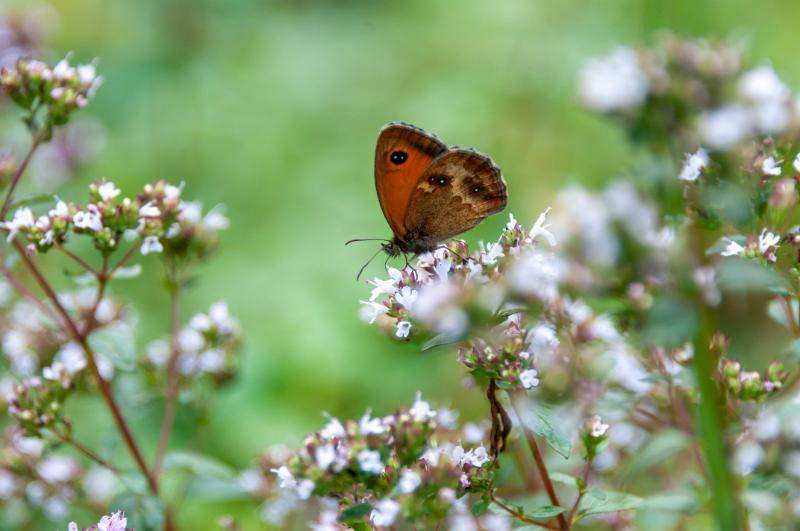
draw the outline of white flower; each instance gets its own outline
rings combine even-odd
[[[314,454],[315,460],[319,468],[326,471],[336,460],[337,455],[335,447],[331,444],[326,444],[317,447]]]
[[[487,513],[481,516],[480,522],[483,529],[494,531],[511,531],[512,528],[511,519],[504,515],[487,512]]]
[[[374,525],[381,527],[387,527],[393,525],[400,511],[401,507],[399,503],[390,499],[383,499],[376,503],[370,515],[370,519]]]
[[[395,298],[396,302],[402,306],[407,310],[412,313],[414,305],[418,297],[418,292],[410,287],[405,285],[399,292],[395,294]]]
[[[103,516],[96,525],[97,531],[126,531],[127,519],[122,511],[118,511],[106,516]]]
[[[304,479],[299,481],[295,489],[297,494],[301,500],[307,500],[311,495],[315,487],[315,482],[309,479]]]
[[[448,281],[448,275],[451,269],[452,263],[448,260],[440,260],[437,264],[433,266],[434,271],[436,275],[440,281]]]
[[[104,202],[108,202],[120,194],[120,190],[116,188],[113,182],[108,181],[104,181],[97,189],[98,193]]]
[[[509,283],[516,292],[526,295],[534,296],[544,301],[552,300],[557,295],[557,284],[563,276],[565,271],[565,264],[552,253],[542,251],[534,248],[526,251],[510,267],[507,275]]]
[[[481,262],[485,265],[494,265],[498,259],[504,256],[502,245],[498,242],[496,242],[487,247],[484,252],[481,253]]]
[[[32,211],[27,206],[16,210],[12,220],[3,224],[9,231],[7,241],[12,241],[21,230],[29,229],[33,227],[35,223],[35,219]]]
[[[287,466],[284,465],[277,469],[271,469],[272,472],[275,473],[279,481],[279,487],[282,489],[295,489],[297,486],[297,481],[289,470]]]
[[[139,216],[144,217],[156,217],[160,216],[160,209],[156,206],[154,201],[151,201],[139,208]]]
[[[378,298],[382,294],[392,295],[397,292],[399,282],[402,278],[402,272],[395,268],[390,267],[387,271],[391,277],[386,280],[375,278],[371,281],[367,282],[375,286],[371,293],[370,300],[373,301]]]
[[[60,80],[69,78],[77,74],[76,73],[75,70],[70,66],[67,58],[64,58],[56,64],[56,66],[52,69],[52,73],[53,77]]]
[[[557,243],[555,236],[548,230],[553,224],[545,224],[547,214],[552,210],[549,206],[545,211],[540,214],[529,232],[529,236],[531,239],[535,239],[540,235],[544,237],[551,246],[555,246]]]
[[[602,59],[591,59],[584,65],[580,74],[579,90],[580,96],[584,104],[591,109],[603,112],[608,112],[629,109],[637,106],[644,102],[648,93],[648,81],[645,73],[641,70],[637,53],[629,48],[618,48]]]
[[[49,210],[49,216],[54,217],[67,218],[69,215],[69,210],[67,204],[63,201],[59,200],[54,209]]]
[[[221,230],[229,228],[230,223],[229,219],[221,212],[221,208],[217,207],[209,211],[203,219],[203,227],[208,230]]]
[[[727,237],[723,237],[722,240],[723,242],[727,242],[727,246],[719,253],[723,256],[741,256],[745,253],[745,248],[741,245]]]
[[[767,103],[776,101],[784,100],[790,97],[791,93],[790,89],[782,82],[776,72],[770,66],[759,66],[743,74],[739,81],[738,88],[741,95],[747,99],[757,103]]]
[[[362,435],[381,434],[385,432],[386,428],[379,417],[372,418],[369,409],[361,418],[359,422],[359,428],[362,434]]]
[[[546,321],[540,321],[533,327],[529,331],[526,337],[526,340],[532,350],[536,354],[543,354],[547,355],[553,353],[559,347],[560,343],[553,324]]]
[[[747,440],[736,448],[733,458],[733,469],[743,475],[747,475],[751,473],[762,463],[764,456],[764,451],[761,445],[754,441]]]
[[[102,221],[94,205],[89,205],[88,210],[84,211],[79,211],[74,215],[73,220],[75,227],[82,229],[87,229],[98,232],[103,230],[103,226]]]
[[[734,147],[743,139],[752,132],[752,123],[751,114],[744,107],[737,105],[731,105],[712,110],[700,118],[699,133],[704,143],[714,149],[726,151]]]
[[[408,321],[400,321],[396,323],[396,330],[395,334],[397,338],[402,338],[400,339],[406,338],[410,335],[410,331],[413,325]]]
[[[363,449],[356,456],[361,470],[371,474],[381,474],[385,468],[379,451],[375,450]]]
[[[770,261],[775,262],[776,258],[775,252],[782,237],[769,232],[765,227],[759,235],[758,244],[759,252]]]
[[[329,421],[327,425],[319,432],[321,437],[325,439],[345,437],[346,433],[345,428],[337,418],[333,417],[329,417]]]
[[[709,164],[710,160],[707,151],[700,147],[695,153],[687,155],[684,165],[678,177],[679,180],[688,181],[696,181],[699,177],[703,168],[704,168]]]
[[[520,373],[519,378],[522,385],[525,389],[531,389],[539,385],[540,381],[538,377],[538,373],[536,369],[528,369]]]
[[[796,172],[800,173],[800,153],[798,153],[793,162],[793,168],[794,168]]]
[[[431,408],[429,403],[421,399],[421,392],[418,391],[416,395],[416,399],[409,412],[416,422],[422,422],[435,417],[437,412]]]
[[[165,198],[168,200],[174,200],[179,198],[185,183],[181,182],[178,186],[167,184],[164,189]]]
[[[509,213],[509,220],[507,223],[506,228],[508,231],[512,231],[519,227],[519,224],[512,213]]]
[[[463,425],[463,432],[464,440],[471,443],[475,443],[479,442],[483,440],[486,433],[485,428],[473,422],[469,422]]]
[[[409,469],[403,469],[398,480],[398,490],[404,494],[409,494],[416,490],[421,483],[421,478],[417,472]]]
[[[48,483],[55,483],[69,481],[78,471],[78,464],[73,459],[61,456],[52,456],[44,459],[36,466],[36,470],[41,478]]]
[[[362,319],[370,324],[374,323],[379,316],[388,313],[388,307],[383,304],[370,301],[359,301],[362,305],[360,315]]]
[[[261,472],[253,469],[245,469],[236,477],[236,484],[244,491],[251,494],[258,494],[266,486]]]
[[[598,415],[594,415],[588,419],[586,424],[587,430],[591,436],[591,437],[596,438],[602,437],[608,431],[609,425],[602,423],[602,418]]]
[[[774,157],[770,156],[765,159],[762,163],[762,172],[767,175],[773,176],[777,176],[781,175],[781,171],[780,164],[784,161],[776,161]]]
[[[481,467],[485,464],[491,460],[485,448],[482,445],[471,450],[465,454],[462,460],[462,464],[467,463],[473,466],[477,467]]]
[[[146,255],[151,253],[155,253],[157,254],[163,252],[163,246],[157,236],[151,236],[146,236],[142,244],[140,251],[142,255]]]

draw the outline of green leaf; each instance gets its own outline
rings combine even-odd
[[[755,260],[741,258],[729,257],[720,262],[719,284],[727,292],[742,292],[776,290],[783,290],[791,288],[786,280],[772,268],[761,264]]]
[[[55,199],[52,193],[34,193],[21,196],[14,200],[9,207],[9,211],[13,211],[21,207],[28,207],[39,204],[51,202]]]
[[[563,513],[566,509],[562,507],[558,506],[549,505],[545,505],[531,511],[525,511],[525,515],[529,518],[538,519],[545,519],[553,517]]]
[[[489,506],[492,501],[485,497],[478,501],[473,504],[472,509],[472,514],[477,517],[484,513]]]
[[[680,513],[690,514],[695,512],[698,508],[698,503],[697,496],[692,492],[688,490],[677,490],[651,496],[642,501],[641,508],[656,511]]]
[[[426,351],[440,346],[449,345],[458,342],[462,337],[460,334],[444,333],[436,336],[430,339],[423,344],[421,348],[422,351]]]
[[[790,330],[794,328],[795,323],[789,317],[784,310],[787,306],[788,302],[784,299],[780,297],[771,299],[767,306],[767,312],[768,316],[781,325]],[[800,305],[796,299],[792,299],[789,307],[792,311],[792,316],[797,316]]]
[[[574,487],[579,489],[579,479],[569,475],[563,473],[557,472],[550,472],[550,477],[551,481]]]
[[[571,449],[570,440],[555,417],[551,408],[543,403],[533,402],[526,408],[521,410],[520,415],[522,423],[529,429],[546,440],[551,447],[564,458],[568,460]]]
[[[644,325],[639,335],[646,344],[665,346],[680,346],[687,342],[695,335],[697,326],[697,317],[695,309],[683,300],[675,297],[667,296],[657,298],[645,318]]]
[[[164,470],[171,470],[181,469],[186,470],[199,477],[233,480],[236,476],[235,471],[227,465],[211,457],[187,451],[176,451],[166,455],[164,461]]]
[[[353,520],[358,520],[369,514],[372,509],[372,505],[367,503],[362,503],[358,504],[352,505],[342,511],[339,516],[339,522],[349,522]]]
[[[634,475],[642,472],[654,466],[662,463],[671,457],[689,447],[691,440],[689,436],[678,430],[669,429],[660,432],[655,435],[637,452],[632,456],[625,468],[625,475]]]
[[[642,498],[629,494],[601,489],[596,487],[589,487],[586,491],[580,503],[578,515],[581,517],[593,514],[597,514],[621,511],[634,509],[642,504]]]

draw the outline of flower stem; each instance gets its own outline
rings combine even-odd
[[[511,515],[516,519],[523,522],[547,529],[559,529],[559,528],[531,519],[510,507],[495,497],[493,491],[490,495],[490,499],[499,507]]]
[[[74,261],[86,271],[96,277],[98,276],[98,273],[86,262],[81,258],[72,252],[68,249],[57,243],[54,245],[63,253],[68,257]]]
[[[728,464],[720,419],[723,414],[722,402],[718,388],[712,374],[713,370],[712,354],[710,350],[711,328],[707,310],[702,310],[699,321],[700,327],[694,343],[694,356],[696,373],[701,395],[699,410],[699,425],[702,435],[702,440],[711,480],[712,504],[719,529],[742,529],[741,507],[737,499]]]
[[[43,142],[43,138],[42,134],[33,135],[32,143],[30,148],[22,162],[14,174],[2,205],[0,208],[0,220],[4,220],[12,201],[15,190],[34,154],[39,145]]]
[[[119,473],[119,470],[112,464],[87,447],[75,440],[68,434],[61,433],[54,430],[53,432],[59,440],[72,446],[88,458],[99,465],[104,467],[117,474]]]
[[[149,487],[153,494],[158,494],[158,486],[156,480],[150,473],[143,459],[142,455],[118,406],[108,383],[100,374],[96,362],[95,355],[86,338],[79,330],[76,324],[62,305],[53,289],[25,251],[24,247],[15,239],[13,244],[25,264],[37,282],[63,319],[65,324],[66,331],[82,349],[87,359],[87,363],[97,383],[99,389],[126,444],[139,469],[145,476]]]
[[[156,456],[152,471],[156,479],[160,475],[165,455],[174,423],[179,391],[179,382],[177,370],[177,364],[180,351],[177,339],[180,325],[180,284],[177,278],[177,269],[173,263],[167,271],[170,278],[170,355],[167,365],[167,384],[165,410],[160,431]]]
[[[583,470],[582,477],[582,483],[579,490],[578,495],[574,503],[572,508],[569,513],[567,520],[571,526],[574,521],[574,518],[579,506],[582,499],[586,491],[589,476],[591,469],[591,465],[592,461],[588,460],[585,465]]]
[[[533,434],[523,425],[521,428],[525,436],[544,486],[551,503],[556,506],[561,506],[548,472],[544,459]],[[565,530],[569,529],[569,525],[563,514],[559,514],[557,517],[560,529]],[[515,415],[518,419],[520,417],[515,410]],[[510,406],[513,408],[513,404]]]

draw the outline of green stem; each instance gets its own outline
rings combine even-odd
[[[711,481],[712,505],[719,528],[723,530],[733,530],[742,529],[742,512],[728,465],[728,460],[723,435],[723,428],[721,420],[725,415],[722,398],[713,375],[714,367],[710,349],[711,331],[710,319],[707,310],[702,310],[699,321],[700,327],[694,343],[694,363],[701,394],[699,409],[699,426]]]

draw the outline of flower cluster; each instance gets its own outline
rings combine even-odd
[[[0,69],[0,86],[18,106],[34,114],[41,109],[46,109],[46,127],[48,131],[55,125],[62,125],[67,122],[71,112],[77,108],[84,107],[93,96],[102,81],[93,64],[70,65],[68,56],[52,67],[38,60],[22,58],[18,59],[14,67]]]
[[[45,252],[56,246],[62,246],[67,242],[70,234],[87,235],[92,237],[95,247],[107,256],[117,249],[126,238],[138,239],[142,255],[165,252],[166,256],[185,257],[191,249],[194,256],[202,257],[216,245],[218,229],[227,228],[227,219],[217,211],[211,211],[203,218],[199,204],[181,200],[182,187],[169,184],[162,180],[146,185],[141,193],[134,198],[120,197],[120,190],[110,181],[103,179],[89,186],[90,201],[86,205],[70,203],[61,200],[47,213],[37,217],[29,207],[22,207],[16,210],[12,219],[2,224],[7,231],[9,242],[21,234],[28,242],[28,252]]]
[[[135,531],[132,529],[127,528],[127,519],[122,511],[118,511],[102,517],[98,523],[87,528],[80,528],[78,526],[75,522],[69,522],[68,531],[79,531],[79,528],[83,531]]]
[[[277,467],[274,459],[265,460],[279,484],[279,494],[266,502],[263,513],[269,519],[285,516],[287,506],[295,508],[299,500],[321,499],[320,522],[330,520],[330,527],[314,527],[318,529],[335,529],[336,522],[353,523],[368,519],[374,526],[389,527],[402,517],[405,521],[430,526],[442,522],[470,492],[484,492],[492,486],[493,466],[487,450],[481,445],[466,449],[458,439],[475,440],[475,429],[483,436],[483,430],[473,424],[463,433],[455,429],[454,412],[445,409],[435,410],[418,395],[412,407],[384,417],[375,417],[368,411],[357,421],[342,422],[332,417],[323,429],[306,437],[303,448],[293,454],[281,457],[285,463]]]
[[[726,390],[731,396],[741,400],[761,401],[771,394],[781,389],[788,375],[780,361],[773,361],[762,374],[756,371],[743,371],[740,362],[728,359],[721,359],[719,366],[719,378],[723,383]]]
[[[682,149],[702,144],[716,150],[730,151],[756,135],[774,135],[796,130],[800,124],[800,111],[791,91],[770,66],[744,69],[741,53],[736,47],[725,43],[711,44],[702,40],[682,40],[670,35],[663,35],[652,47],[638,49],[618,48],[604,58],[588,60],[581,74],[579,93],[585,106],[593,110],[613,115],[627,127],[635,138],[644,138],[654,142],[673,141]]]
[[[227,305],[223,302],[218,302],[211,305],[207,314],[199,313],[193,316],[187,325],[176,335],[176,366],[179,373],[186,378],[203,374],[211,375],[221,381],[233,374],[237,361],[236,355],[240,341],[240,329],[238,323],[229,313]],[[163,367],[168,364],[171,353],[171,346],[164,341],[158,340],[149,344],[147,351],[148,360],[157,367]]]

